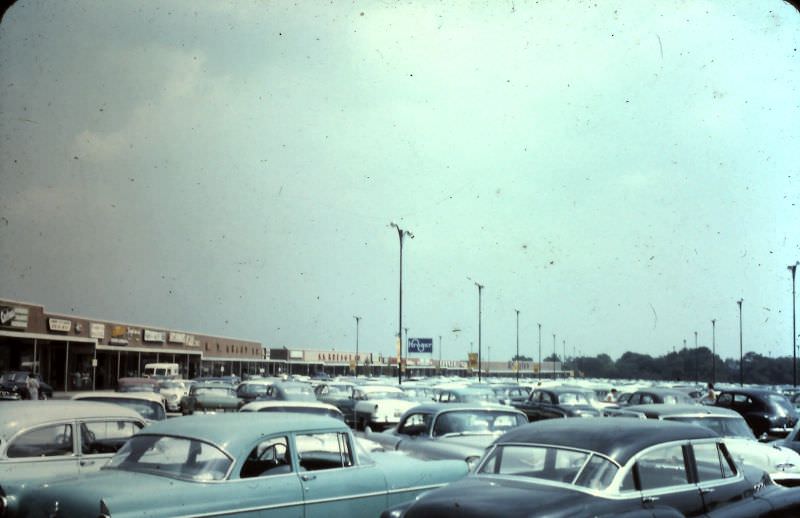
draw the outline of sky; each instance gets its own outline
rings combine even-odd
[[[4,14],[0,36],[0,297],[42,304],[48,311],[261,341],[267,347],[354,350],[357,314],[361,350],[393,355],[398,324],[399,239],[393,221],[416,236],[404,241],[403,323],[410,337],[435,337],[434,357],[453,359],[465,359],[470,347],[478,351],[478,281],[482,290],[482,344],[484,360],[508,360],[515,352],[518,309],[520,353],[538,358],[538,323],[545,355],[557,343],[559,353],[620,356],[627,351],[658,355],[689,345],[711,346],[711,319],[716,319],[716,350],[721,357],[739,357],[738,299],[742,299],[743,350],[774,356],[792,355],[792,279],[787,266],[800,260],[800,13],[783,1],[346,2],[222,1],[165,2],[19,1]]]

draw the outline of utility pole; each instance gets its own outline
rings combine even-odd
[[[516,357],[515,361],[516,371],[516,380],[518,384],[520,375],[519,370],[520,361],[519,352],[519,317],[520,311],[517,309],[515,309],[516,315]]]

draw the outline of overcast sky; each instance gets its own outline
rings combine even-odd
[[[724,357],[738,357],[738,298],[743,298],[744,348],[764,354],[791,355],[791,276],[786,266],[800,259],[800,14],[782,1],[396,2],[152,2],[120,1],[19,1],[4,15],[0,38],[0,297],[43,304],[50,311],[257,340],[270,347],[355,349],[355,315],[361,315],[361,348],[393,355],[398,313],[398,235],[389,225],[393,220],[417,236],[404,244],[404,323],[413,337],[444,337],[443,357],[464,360],[472,341],[477,351],[478,292],[470,278],[483,283],[483,344],[492,360],[510,359],[515,347],[515,309],[519,309],[522,354],[538,355],[537,323],[542,323],[544,351],[551,352],[555,332],[559,351],[618,356],[628,350],[658,355],[695,340],[710,347],[712,318],[717,318],[717,351]]]

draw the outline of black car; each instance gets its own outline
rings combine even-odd
[[[574,387],[564,387],[537,388],[531,393],[529,398],[523,402],[512,405],[526,414],[531,422],[545,419],[575,417],[597,417],[601,414],[591,403],[594,394],[591,390]]]
[[[798,421],[798,415],[794,407],[785,396],[779,393],[763,389],[751,389],[741,388],[722,391],[717,398],[716,405],[736,411],[743,416],[757,437],[764,435],[786,437]]]
[[[29,371],[11,371],[3,374],[0,378],[0,392],[8,395],[2,399],[14,399],[13,394],[19,394],[19,398],[24,399],[30,399],[30,396],[27,385],[28,378],[33,374]],[[38,394],[40,400],[52,399],[53,395],[53,389],[50,385],[43,381],[40,375],[35,375],[39,385]]]
[[[488,450],[473,473],[461,480],[422,495],[415,500],[386,511],[381,516],[387,518],[416,517],[465,518],[494,516],[508,518],[537,516],[560,517],[575,516],[614,517],[695,516],[710,513],[726,516],[797,516],[800,511],[800,492],[776,485],[765,471],[736,464],[725,445],[724,439],[708,428],[691,424],[635,419],[596,419],[590,427],[578,420],[554,420],[521,426],[504,434]]]
[[[330,404],[336,406],[343,414],[348,425],[354,428],[356,423],[355,416],[355,401],[353,398],[353,390],[356,385],[350,382],[327,382],[317,385],[314,389],[315,395],[318,401]]]
[[[658,404],[694,404],[698,402],[684,391],[677,389],[653,387],[652,388],[642,389],[633,393],[624,403],[618,400],[616,404],[620,405],[624,404],[631,405]]]

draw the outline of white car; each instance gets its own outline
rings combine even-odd
[[[180,400],[189,393],[189,385],[182,380],[172,379],[170,380],[162,380],[159,384],[159,391],[165,401],[167,412],[180,412]]]
[[[409,399],[407,395],[398,387],[385,385],[366,385],[354,387],[352,397],[355,401],[354,413],[355,417],[355,430],[368,428],[380,430],[396,425],[405,411],[419,404]]]
[[[166,419],[166,410],[163,397],[159,393],[134,392],[95,391],[93,392],[82,392],[75,395],[71,398],[75,400],[94,401],[114,404],[126,407],[137,412],[149,423]]]

